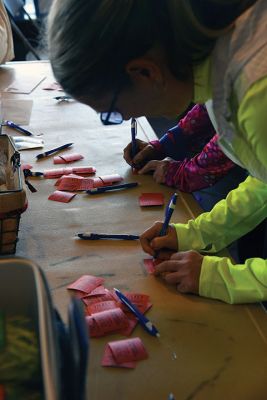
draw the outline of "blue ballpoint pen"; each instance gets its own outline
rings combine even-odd
[[[90,233],[84,232],[86,233],[79,233],[76,235],[80,238],[84,240],[93,240],[108,239],[127,240],[138,240],[139,238],[139,236],[138,235],[120,234],[105,234],[99,233],[101,234],[94,233]]]
[[[135,315],[139,322],[147,332],[153,336],[161,337],[158,331],[154,325],[137,309],[123,293],[118,290],[119,289],[114,288],[115,293],[121,302],[126,305],[129,309]]]
[[[87,193],[92,195],[95,194],[103,193],[109,191],[111,191],[119,189],[125,189],[134,187],[138,186],[138,183],[136,182],[129,182],[131,183],[126,183],[118,185],[102,186],[104,187],[93,188],[86,191]]]
[[[6,120],[1,124],[4,125],[5,125],[13,129],[15,129],[15,130],[28,136],[34,136],[34,134],[18,125],[11,121],[7,120]]]
[[[178,196],[176,192],[173,196],[172,196],[165,213],[165,219],[159,235],[160,236],[165,236],[167,231],[170,220],[176,205],[177,197]]]
[[[136,130],[137,124],[135,118],[132,118],[131,123],[131,129],[132,145],[132,158],[134,158],[137,152],[137,147],[136,140],[137,128]]]

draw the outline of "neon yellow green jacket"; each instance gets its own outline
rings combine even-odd
[[[205,254],[202,265],[200,278],[199,295],[222,300],[229,303],[240,303],[267,300],[267,261],[259,258],[248,259],[244,265],[234,265],[230,258],[213,256],[212,254],[224,248],[235,240],[251,230],[267,217],[267,184],[249,176],[238,188],[228,194],[227,198],[217,203],[211,212],[202,214],[194,220],[190,220],[187,224],[175,224],[180,251],[194,249],[200,251],[204,250]],[[247,148],[251,149],[249,157],[257,157],[267,170],[267,77],[257,82],[248,90],[236,112],[237,118],[235,125],[237,129],[234,145],[245,166],[253,160],[247,159]],[[210,97],[210,93],[204,88],[209,88],[209,61],[196,70],[195,80],[204,84],[195,86],[195,102],[204,102]]]

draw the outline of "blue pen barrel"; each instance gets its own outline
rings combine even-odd
[[[5,124],[9,127],[14,129],[21,133],[22,133],[28,136],[34,136],[31,132],[25,129],[11,121],[5,121]]]
[[[132,148],[131,154],[133,159],[137,153],[137,145],[136,140],[137,128],[136,130],[137,125],[136,120],[133,118],[132,117],[131,124],[131,136],[132,140],[131,144]]]
[[[174,194],[171,198],[167,208],[166,209],[164,222],[160,232],[159,236],[165,236],[167,232],[168,226],[172,215],[176,205],[177,197],[178,197],[177,193],[174,193]]]
[[[138,320],[141,325],[149,334],[153,336],[158,337],[160,336],[158,331],[154,325],[146,318],[144,314],[142,314],[134,304],[121,292],[118,289],[114,288],[114,291],[117,296],[122,303],[126,305],[126,306],[135,316]]]

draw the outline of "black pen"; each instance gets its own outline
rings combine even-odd
[[[62,101],[70,101],[68,100],[72,99],[72,97],[67,95],[61,95],[63,96],[58,96],[54,97],[55,100]]]
[[[56,148],[49,150],[43,153],[38,154],[37,156],[36,154],[36,157],[38,160],[46,157],[49,156],[54,153],[67,148],[73,145],[73,143],[69,143],[65,144]]]
[[[108,191],[112,191],[120,189],[124,189],[131,188],[138,186],[138,183],[136,182],[129,182],[131,183],[127,183],[116,185],[103,186],[101,187],[89,189],[86,191],[87,193],[92,195],[95,194],[103,193]]]
[[[105,234],[99,233],[101,234],[93,233],[89,233],[85,232],[87,233],[78,233],[77,236],[82,239],[85,240],[97,240],[104,239],[131,240],[138,240],[140,236],[136,235],[124,234]]]

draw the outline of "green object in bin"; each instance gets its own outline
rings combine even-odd
[[[40,362],[38,338],[32,327],[29,319],[22,316],[5,317],[1,313],[1,330],[1,345],[3,342],[3,347],[0,346],[0,384],[23,384],[27,383],[36,384],[40,381]]]
[[[0,352],[4,349],[5,343],[5,319],[4,314],[1,310],[0,313]]]

